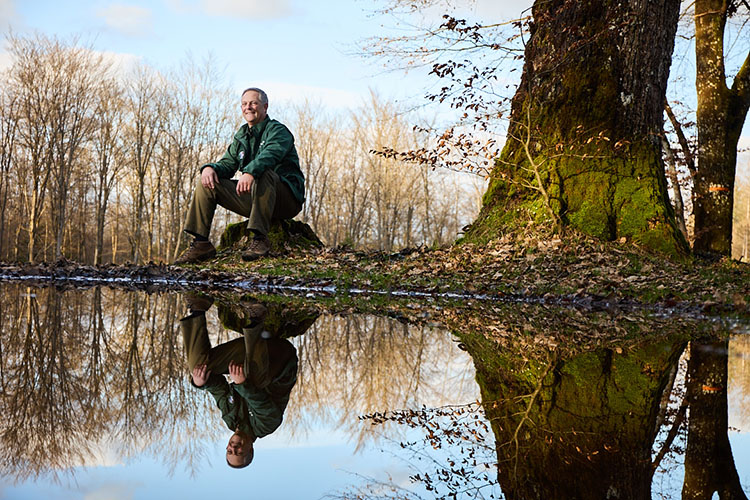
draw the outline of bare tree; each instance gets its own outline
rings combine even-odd
[[[166,96],[163,91],[165,87],[162,77],[150,67],[140,66],[127,84],[125,96],[127,120],[124,132],[127,138],[127,155],[131,181],[129,188],[132,204],[129,233],[132,261],[137,262],[142,260],[142,244],[143,226],[146,219],[145,209],[147,204],[146,193],[146,184],[150,165],[154,157],[159,139],[162,132],[166,109]]]
[[[105,226],[107,221],[107,212],[111,194],[125,165],[125,159],[123,153],[124,146],[119,131],[123,128],[124,122],[123,107],[123,90],[116,80],[108,79],[103,82],[96,96],[96,107],[94,115],[97,125],[94,129],[91,139],[91,148],[93,152],[95,169],[94,191],[96,228],[94,259],[94,264],[101,264],[103,259]]]
[[[18,139],[18,103],[17,96],[9,94],[7,85],[3,85],[3,89],[0,89],[0,234],[7,235],[6,229],[9,225],[6,219],[9,197],[11,180],[10,176],[18,153],[17,143]],[[9,238],[3,237],[0,241],[0,257],[3,259],[6,241],[10,243]]]
[[[189,57],[171,72],[169,92],[179,104],[179,111],[165,116],[164,129],[156,159],[157,170],[155,174],[161,183],[160,187],[155,188],[161,201],[155,205],[160,208],[159,232],[164,248],[159,254],[171,261],[179,253],[185,213],[189,205],[200,164],[214,160],[226,146],[225,139],[236,129],[237,115],[235,108],[236,98],[223,82],[221,73],[210,60],[197,61]]]

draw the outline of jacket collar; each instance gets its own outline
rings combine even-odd
[[[245,139],[248,135],[252,137],[258,137],[262,135],[265,128],[270,120],[268,114],[263,121],[251,127],[246,123],[242,125],[238,131],[235,135],[237,139],[241,140]]]

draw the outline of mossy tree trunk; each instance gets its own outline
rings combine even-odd
[[[687,244],[674,223],[674,215],[668,199],[659,138],[665,94],[679,11],[679,1],[615,0],[536,0],[532,10],[533,18],[521,82],[513,100],[507,142],[493,170],[481,213],[467,234],[469,241],[485,242],[502,233],[516,230],[528,223],[554,222],[557,227],[571,226],[589,234],[608,240],[624,238],[672,255],[687,253]]]
[[[731,89],[727,87],[724,60],[724,31],[728,14],[733,2],[729,0],[696,0],[695,5],[696,48],[697,130],[698,134],[697,173],[694,186],[695,241],[694,249],[699,252],[731,255],[733,196],[738,142],[750,104],[750,51],[735,78]]]

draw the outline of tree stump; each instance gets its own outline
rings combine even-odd
[[[293,249],[307,249],[323,247],[323,243],[308,224],[295,220],[282,220],[273,222],[267,235],[271,244],[271,253],[276,254],[284,253]],[[252,237],[252,233],[247,227],[247,221],[228,225],[221,237],[218,250],[237,249],[243,248],[247,243],[248,239]]]

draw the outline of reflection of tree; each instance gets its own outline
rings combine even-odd
[[[507,498],[531,499],[536,498],[650,498],[651,472],[650,452],[656,433],[656,421],[661,395],[671,370],[684,346],[681,340],[668,339],[646,345],[632,345],[623,354],[608,348],[600,348],[559,359],[553,350],[544,358],[520,362],[520,353],[507,350],[492,353],[474,343],[470,349],[477,363],[477,379],[482,389],[483,400],[496,437],[498,458],[498,478]]]
[[[742,489],[734,461],[727,433],[728,422],[727,389],[728,340],[719,340],[711,342],[691,342],[688,370],[687,395],[690,411],[687,446],[685,458],[685,479],[682,492],[683,499],[711,499],[716,491],[721,499],[748,499]]]
[[[5,378],[2,396],[2,413],[4,417],[0,435],[4,465],[28,475],[38,470],[38,464],[43,463],[50,467],[60,467],[71,461],[78,460],[88,449],[88,438],[104,429],[105,419],[91,418],[96,396],[90,390],[84,363],[84,349],[87,345],[81,325],[76,316],[76,307],[63,307],[60,293],[53,288],[43,293],[27,287],[14,302],[3,297],[4,309],[3,314],[15,328],[4,328],[2,368]]]
[[[686,400],[681,405],[678,398],[665,417],[665,395],[672,392],[676,365],[690,335],[696,338],[727,338],[723,325],[674,317],[668,321],[643,314],[588,314],[582,324],[578,312],[552,309],[538,310],[542,319],[527,309],[520,313],[513,311],[492,321],[483,316],[484,328],[466,318],[462,338],[474,358],[484,405],[497,441],[498,477],[507,498],[650,498],[653,473],[685,420],[685,410],[689,408],[684,498],[709,498],[716,489],[723,498],[746,498],[740,487],[727,438],[727,341],[723,340],[703,346],[692,341]],[[660,435],[666,440],[655,442],[661,425],[670,426]],[[635,333],[636,340],[615,339]],[[460,328],[461,321],[453,318],[451,323]]]
[[[55,474],[74,466],[93,463],[112,450],[119,457],[126,457],[153,446],[160,449],[166,436],[175,438],[174,444],[159,454],[165,460],[180,459],[207,437],[199,410],[205,405],[184,391],[181,349],[174,334],[176,299],[169,296],[129,296],[109,290],[95,290],[63,293],[53,288],[35,289],[5,285],[1,290],[4,307],[0,335],[0,372],[3,376],[0,410],[5,417],[0,427],[0,452],[3,474],[20,479],[48,472]]]
[[[746,335],[735,335],[731,340],[729,344],[728,377],[731,382],[730,386],[731,392],[728,396],[733,403],[733,411],[730,418],[732,419],[733,425],[743,431],[750,431],[750,336]]]
[[[461,394],[471,394],[466,398],[472,398],[474,393],[470,367],[455,360],[456,349],[444,329],[404,324],[390,318],[365,315],[346,316],[322,316],[297,344],[300,356],[300,375],[287,418],[298,422],[297,431],[302,431],[312,423],[322,421],[351,433],[361,446],[366,439],[373,439],[375,429],[369,426],[362,426],[351,416],[363,411],[370,412],[428,404],[441,405],[454,402],[453,398]]]

